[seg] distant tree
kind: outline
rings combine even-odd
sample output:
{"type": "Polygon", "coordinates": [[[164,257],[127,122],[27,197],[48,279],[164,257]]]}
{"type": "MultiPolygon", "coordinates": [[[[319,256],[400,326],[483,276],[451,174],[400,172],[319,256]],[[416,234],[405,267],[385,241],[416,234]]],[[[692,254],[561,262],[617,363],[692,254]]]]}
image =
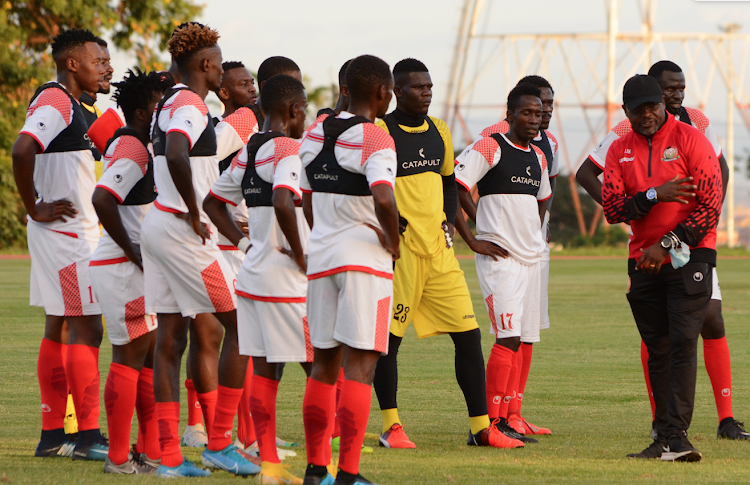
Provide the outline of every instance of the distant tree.
{"type": "Polygon", "coordinates": [[[24,236],[22,207],[18,205],[8,153],[24,121],[28,101],[39,86],[54,77],[54,67],[49,48],[52,39],[66,28],[86,28],[98,35],[112,38],[115,48],[132,53],[136,65],[144,69],[164,68],[159,56],[174,28],[184,21],[196,18],[204,9],[190,0],[12,0],[0,0],[0,104],[0,248],[19,243],[18,235],[24,236]]]}

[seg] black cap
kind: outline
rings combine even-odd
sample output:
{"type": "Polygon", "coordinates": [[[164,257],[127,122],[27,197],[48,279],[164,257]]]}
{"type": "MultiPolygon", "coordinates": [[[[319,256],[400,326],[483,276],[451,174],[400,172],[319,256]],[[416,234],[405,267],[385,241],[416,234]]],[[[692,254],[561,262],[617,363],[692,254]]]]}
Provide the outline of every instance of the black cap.
{"type": "Polygon", "coordinates": [[[623,90],[623,103],[628,110],[632,111],[642,104],[647,103],[663,103],[663,96],[662,91],[655,78],[647,75],[639,75],[632,76],[625,84],[623,90]]]}

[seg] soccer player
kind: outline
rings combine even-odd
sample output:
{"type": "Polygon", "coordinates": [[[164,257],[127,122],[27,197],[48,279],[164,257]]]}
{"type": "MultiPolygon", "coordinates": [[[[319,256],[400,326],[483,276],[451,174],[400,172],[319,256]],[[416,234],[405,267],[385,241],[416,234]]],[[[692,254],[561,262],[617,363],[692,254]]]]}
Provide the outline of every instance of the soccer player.
{"type": "Polygon", "coordinates": [[[213,328],[219,320],[225,333],[218,371],[217,403],[207,446],[201,460],[204,465],[244,476],[256,474],[260,469],[242,457],[231,444],[231,430],[241,394],[248,358],[239,355],[236,328],[236,314],[233,294],[234,276],[211,235],[215,230],[197,202],[205,197],[218,176],[215,135],[208,110],[203,101],[208,92],[218,88],[222,78],[221,51],[217,43],[219,34],[214,30],[195,21],[176,30],[168,42],[169,52],[180,70],[182,82],[167,91],[155,109],[152,136],[155,155],[154,172],[158,196],[142,223],[141,240],[146,290],[146,312],[157,312],[160,327],[154,356],[154,386],[162,456],[157,475],[169,477],[208,476],[210,472],[198,468],[181,455],[178,429],[180,412],[179,403],[179,373],[181,358],[186,346],[190,319],[209,321],[213,328]]]}
{"type": "MultiPolygon", "coordinates": [[[[714,267],[712,276],[713,285],[712,294],[707,315],[702,330],[704,357],[705,366],[712,385],[719,421],[717,432],[718,437],[739,440],[749,440],[750,435],[733,416],[732,407],[732,381],[730,356],[721,309],[721,294],[718,277],[714,267]]],[[[648,74],[656,79],[664,96],[666,110],[678,120],[693,126],[703,133],[711,144],[720,164],[725,198],[729,171],[714,129],[706,116],[699,110],[682,106],[685,95],[685,76],[680,67],[671,61],[663,60],[656,63],[650,68],[648,74]]],[[[576,178],[578,183],[600,204],[602,185],[598,177],[604,170],[607,153],[614,140],[633,130],[627,118],[614,127],[582,164],[577,173],[576,178]]],[[[652,420],[655,419],[655,406],[648,368],[648,352],[646,344],[641,341],[641,359],[652,411],[652,420]]],[[[652,438],[656,434],[652,429],[652,438]]]]}
{"type": "Polygon", "coordinates": [[[252,356],[254,372],[250,396],[250,409],[257,434],[261,463],[261,484],[303,484],[301,479],[293,476],[281,465],[276,446],[276,397],[285,362],[300,362],[309,376],[313,355],[306,315],[306,248],[310,230],[300,206],[295,208],[295,201],[301,202],[299,183],[301,164],[298,154],[299,141],[304,131],[307,102],[303,84],[290,76],[278,75],[270,78],[262,90],[263,109],[266,114],[263,132],[253,136],[240,153],[233,166],[222,174],[204,201],[204,208],[221,233],[237,247],[247,251],[236,285],[238,300],[238,334],[241,354],[252,356]],[[244,197],[248,208],[249,223],[253,228],[249,238],[238,228],[226,205],[237,206],[244,197]]]}
{"type": "Polygon", "coordinates": [[[144,282],[140,249],[140,224],[155,198],[152,160],[148,149],[150,124],[155,107],[166,88],[157,72],[146,74],[137,70],[129,72],[122,82],[114,83],[117,89],[113,98],[125,115],[126,126],[116,131],[104,153],[105,171],[94,192],[93,203],[104,230],[98,246],[91,259],[90,270],[93,290],[100,303],[107,322],[109,339],[113,346],[113,355],[105,388],[104,399],[108,423],[110,446],[103,470],[108,473],[129,474],[155,474],[160,456],[158,426],[154,418],[153,355],[157,324],[156,315],[145,311],[144,282]],[[139,426],[138,441],[133,452],[129,454],[132,416],[137,410],[139,426]]]}
{"type": "MultiPolygon", "coordinates": [[[[542,227],[542,233],[545,237],[545,248],[541,262],[540,308],[526,311],[539,312],[540,316],[539,321],[541,329],[549,328],[548,294],[550,254],[549,249],[549,213],[556,186],[556,178],[559,173],[558,143],[556,137],[548,130],[554,106],[554,92],[551,85],[545,78],[535,75],[529,75],[521,79],[518,83],[530,83],[540,88],[543,113],[539,133],[530,143],[542,151],[549,173],[551,194],[542,227]]],[[[518,378],[518,385],[510,386],[514,395],[506,396],[499,396],[500,399],[510,399],[508,423],[513,429],[522,434],[551,434],[549,429],[539,427],[529,422],[521,416],[521,408],[533,355],[533,339],[526,335],[521,335],[521,345],[514,361],[511,376],[513,383],[518,378]]],[[[483,130],[479,136],[486,137],[496,133],[507,134],[509,127],[507,120],[503,120],[483,130]]]]}
{"type": "Polygon", "coordinates": [[[99,60],[101,52],[94,35],[89,30],[71,29],[63,32],[53,39],[52,54],[57,70],[57,79],[41,86],[31,100],[24,125],[12,148],[14,177],[28,216],[27,233],[32,265],[30,281],[30,305],[43,307],[45,311],[45,331],[40,350],[37,369],[41,394],[42,434],[35,456],[71,456],[75,459],[105,460],[108,446],[99,429],[99,384],[98,357],[102,334],[101,309],[91,289],[88,265],[99,238],[98,223],[91,200],[95,185],[94,160],[86,133],[88,127],[78,100],[83,91],[97,92],[103,82],[105,67],[99,60]],[[78,421],[78,436],[74,452],[66,441],[63,427],[69,388],[72,394],[78,421]],[[63,341],[63,327],[66,320],[70,330],[68,342],[63,341]]]}
{"type": "Polygon", "coordinates": [[[388,64],[375,56],[363,55],[352,60],[346,72],[346,82],[350,95],[349,109],[336,117],[326,117],[305,134],[299,152],[304,170],[301,177],[305,215],[312,228],[309,245],[307,306],[311,340],[314,350],[312,374],[307,383],[303,408],[308,463],[304,485],[363,485],[372,483],[359,475],[359,460],[370,410],[372,381],[378,358],[388,351],[388,331],[391,316],[393,288],[393,261],[399,257],[398,216],[393,190],[396,172],[395,146],[391,137],[372,122],[385,114],[392,96],[393,80],[388,64]],[[335,481],[326,468],[331,459],[330,439],[334,422],[335,385],[343,361],[345,377],[337,412],[340,418],[341,434],[339,471],[335,481]]]}
{"type": "Polygon", "coordinates": [[[341,67],[338,74],[339,92],[336,104],[335,104],[334,108],[323,108],[318,111],[316,115],[316,119],[324,114],[336,116],[348,108],[349,102],[349,97],[348,90],[345,79],[346,71],[351,60],[351,59],[345,62],[341,67]]]}
{"type": "Polygon", "coordinates": [[[387,355],[380,356],[374,382],[383,418],[383,432],[380,437],[380,445],[389,448],[417,448],[404,431],[399,418],[396,399],[398,379],[397,353],[407,327],[413,322],[419,339],[447,333],[454,341],[456,376],[465,398],[470,416],[471,435],[478,434],[490,426],[485,400],[484,363],[481,346],[481,334],[478,327],[465,278],[452,249],[453,225],[457,210],[457,200],[452,141],[446,122],[427,115],[432,98],[432,82],[427,67],[420,61],[409,58],[398,62],[393,69],[396,109],[377,123],[394,138],[398,163],[395,193],[400,217],[401,255],[394,268],[394,300],[387,355]]]}
{"type": "Polygon", "coordinates": [[[301,82],[302,80],[302,75],[299,66],[292,60],[283,56],[273,56],[264,60],[259,67],[257,73],[257,77],[258,89],[261,90],[266,81],[273,76],[280,74],[291,76],[301,82]]]}
{"type": "Polygon", "coordinates": [[[712,290],[712,268],[716,260],[715,239],[721,207],[722,189],[721,171],[714,149],[706,138],[693,128],[679,122],[666,111],[662,89],[653,76],[635,75],[626,82],[623,89],[623,108],[633,130],[614,141],[607,152],[602,197],[604,214],[611,224],[626,222],[631,225],[628,266],[629,288],[627,295],[639,332],[648,349],[649,373],[656,405],[655,426],[657,435],[652,444],[641,452],[629,455],[634,458],[660,458],[664,461],[699,461],[702,455],[688,440],[687,433],[692,417],[694,403],[697,365],[697,341],[707,312],[712,290]]]}
{"type": "Polygon", "coordinates": [[[223,114],[214,118],[215,124],[233,113],[243,106],[250,104],[255,104],[258,97],[254,78],[250,72],[241,61],[228,61],[221,64],[224,71],[220,88],[215,93],[224,106],[224,110],[223,114]]]}
{"type": "Polygon", "coordinates": [[[520,347],[522,334],[532,341],[538,341],[540,328],[538,311],[541,264],[545,243],[541,229],[551,192],[548,172],[541,150],[530,143],[539,133],[542,114],[541,90],[534,84],[520,83],[508,94],[507,109],[508,133],[493,133],[466,148],[457,160],[456,179],[460,186],[459,199],[464,210],[476,224],[478,236],[474,236],[460,217],[457,226],[461,235],[474,251],[478,278],[491,323],[491,333],[497,337],[487,364],[487,406],[494,425],[514,439],[506,447],[516,447],[522,442],[507,433],[509,404],[518,383],[513,377],[513,364],[520,347]],[[478,207],[471,197],[470,190],[476,183],[480,197],[478,207]]]}
{"type": "MultiPolygon", "coordinates": [[[[91,92],[83,91],[79,100],[83,109],[83,113],[90,128],[93,124],[102,113],[96,105],[97,94],[109,94],[111,88],[110,84],[113,74],[113,69],[110,63],[111,60],[106,41],[97,36],[96,41],[102,51],[99,60],[104,65],[106,70],[104,79],[99,90],[95,92],[91,92]]],[[[96,169],[97,181],[101,176],[103,169],[101,161],[102,153],[95,144],[92,149],[96,162],[96,169]]]]}

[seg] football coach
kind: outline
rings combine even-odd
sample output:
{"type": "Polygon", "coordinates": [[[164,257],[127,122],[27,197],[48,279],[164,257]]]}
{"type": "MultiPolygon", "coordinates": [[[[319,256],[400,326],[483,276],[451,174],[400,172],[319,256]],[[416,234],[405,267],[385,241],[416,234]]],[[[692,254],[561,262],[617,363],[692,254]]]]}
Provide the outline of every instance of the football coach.
{"type": "Polygon", "coordinates": [[[679,121],[666,111],[661,90],[656,80],[646,75],[635,75],[627,81],[623,90],[623,109],[634,130],[613,143],[607,155],[602,192],[604,214],[609,223],[630,223],[632,231],[629,243],[628,271],[630,282],[627,296],[640,334],[649,351],[648,365],[656,407],[655,426],[658,438],[640,453],[628,455],[633,458],[660,458],[666,461],[699,461],[702,455],[687,439],[694,406],[697,364],[697,341],[705,318],[712,289],[712,269],[716,261],[716,228],[721,210],[722,182],[719,163],[709,142],[697,129],[679,121]]]}

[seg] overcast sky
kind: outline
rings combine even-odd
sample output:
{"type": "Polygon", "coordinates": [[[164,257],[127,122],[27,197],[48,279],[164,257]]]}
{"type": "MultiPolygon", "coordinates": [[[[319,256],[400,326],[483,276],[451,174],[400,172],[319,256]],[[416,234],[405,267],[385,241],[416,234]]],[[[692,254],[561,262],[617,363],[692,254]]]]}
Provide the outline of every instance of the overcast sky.
{"type": "MultiPolygon", "coordinates": [[[[224,60],[241,60],[254,71],[265,58],[275,55],[283,55],[294,59],[311,82],[309,88],[334,82],[341,64],[348,59],[363,54],[378,55],[391,65],[406,57],[417,57],[429,67],[435,85],[432,115],[441,115],[463,4],[462,0],[403,0],[355,1],[318,0],[314,2],[298,0],[276,0],[269,2],[238,0],[202,0],[206,6],[199,20],[218,30],[224,60]]],[[[491,31],[495,33],[559,33],[602,32],[606,30],[608,0],[580,0],[575,2],[554,0],[519,1],[487,0],[492,12],[491,31]]],[[[719,26],[732,22],[744,25],[743,32],[750,32],[750,1],[651,0],[656,6],[655,31],[717,33],[719,26]]],[[[619,23],[622,31],[640,31],[636,0],[624,0],[619,23]]],[[[720,98],[706,109],[722,138],[726,131],[726,101],[720,98]]],[[[736,112],[737,154],[750,148],[750,135],[736,112]]],[[[133,61],[116,53],[113,60],[116,80],[133,61]]],[[[100,105],[107,106],[108,102],[101,98],[100,105]]],[[[689,88],[686,104],[691,102],[689,88]]],[[[484,120],[473,121],[483,126],[484,120]]],[[[569,139],[571,147],[577,142],[569,139]]]]}

